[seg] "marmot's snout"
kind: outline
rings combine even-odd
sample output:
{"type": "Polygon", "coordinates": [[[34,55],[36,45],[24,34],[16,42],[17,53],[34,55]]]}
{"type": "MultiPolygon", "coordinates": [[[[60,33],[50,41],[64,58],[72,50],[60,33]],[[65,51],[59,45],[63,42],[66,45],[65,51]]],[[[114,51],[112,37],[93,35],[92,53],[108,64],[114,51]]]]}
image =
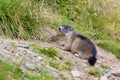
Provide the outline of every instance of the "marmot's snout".
{"type": "Polygon", "coordinates": [[[64,27],[62,26],[59,27],[59,33],[60,31],[63,35],[65,33],[63,32],[64,30],[63,31],[64,27]]]}

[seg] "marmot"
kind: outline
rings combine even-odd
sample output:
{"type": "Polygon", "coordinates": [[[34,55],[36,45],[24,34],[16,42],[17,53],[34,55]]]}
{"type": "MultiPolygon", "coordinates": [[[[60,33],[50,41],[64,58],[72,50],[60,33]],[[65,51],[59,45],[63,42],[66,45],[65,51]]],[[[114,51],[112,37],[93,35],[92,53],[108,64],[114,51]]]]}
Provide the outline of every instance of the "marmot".
{"type": "Polygon", "coordinates": [[[59,27],[59,32],[61,32],[64,36],[65,34],[65,39],[66,37],[65,42],[63,47],[60,47],[65,50],[69,50],[73,52],[72,53],[78,57],[85,59],[88,59],[88,63],[92,66],[94,66],[94,64],[95,64],[97,60],[96,56],[97,52],[95,45],[90,41],[92,40],[90,40],[86,37],[80,34],[78,34],[74,31],[72,27],[65,25],[63,25],[59,27]]]}

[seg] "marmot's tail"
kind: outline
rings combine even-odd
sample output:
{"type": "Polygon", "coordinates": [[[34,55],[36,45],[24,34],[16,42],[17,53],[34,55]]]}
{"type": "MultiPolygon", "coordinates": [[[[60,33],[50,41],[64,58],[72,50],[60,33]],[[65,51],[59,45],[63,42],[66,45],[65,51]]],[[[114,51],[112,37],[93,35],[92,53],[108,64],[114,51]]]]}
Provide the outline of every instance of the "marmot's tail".
{"type": "Polygon", "coordinates": [[[94,56],[93,56],[88,59],[88,63],[92,66],[94,66],[95,62],[96,64],[97,58],[94,56]]]}

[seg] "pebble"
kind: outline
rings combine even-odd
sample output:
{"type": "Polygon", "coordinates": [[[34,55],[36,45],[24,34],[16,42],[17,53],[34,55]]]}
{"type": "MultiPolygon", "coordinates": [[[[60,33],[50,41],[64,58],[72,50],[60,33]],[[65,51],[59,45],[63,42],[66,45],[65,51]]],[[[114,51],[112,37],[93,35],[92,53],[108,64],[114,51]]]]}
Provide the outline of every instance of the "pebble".
{"type": "Polygon", "coordinates": [[[20,54],[18,53],[15,54],[16,57],[20,57],[20,54]]]}
{"type": "Polygon", "coordinates": [[[84,63],[82,63],[80,64],[84,67],[88,67],[88,65],[84,63]]]}
{"type": "Polygon", "coordinates": [[[100,80],[108,80],[107,76],[101,76],[100,80]]]}
{"type": "Polygon", "coordinates": [[[84,76],[86,73],[82,71],[74,70],[72,70],[71,73],[74,77],[84,76]]]}
{"type": "Polygon", "coordinates": [[[76,78],[73,79],[76,80],[80,80],[82,79],[76,78]]]}
{"type": "Polygon", "coordinates": [[[26,53],[30,54],[34,54],[36,53],[30,50],[27,50],[26,53]]]}
{"type": "Polygon", "coordinates": [[[59,72],[58,71],[56,68],[49,66],[46,67],[48,68],[55,72],[59,72]]]}
{"type": "Polygon", "coordinates": [[[31,70],[35,70],[37,68],[36,65],[28,61],[29,62],[25,62],[24,66],[28,69],[31,70]]]}
{"type": "Polygon", "coordinates": [[[25,48],[28,49],[29,47],[29,45],[25,44],[21,44],[17,47],[25,48]]]}
{"type": "Polygon", "coordinates": [[[109,77],[111,76],[111,72],[108,72],[104,74],[104,76],[109,77]]]}
{"type": "Polygon", "coordinates": [[[120,68],[116,68],[112,70],[111,69],[111,74],[115,76],[120,76],[120,68]]]}
{"type": "Polygon", "coordinates": [[[40,56],[38,56],[37,59],[41,60],[44,59],[40,56]]]}

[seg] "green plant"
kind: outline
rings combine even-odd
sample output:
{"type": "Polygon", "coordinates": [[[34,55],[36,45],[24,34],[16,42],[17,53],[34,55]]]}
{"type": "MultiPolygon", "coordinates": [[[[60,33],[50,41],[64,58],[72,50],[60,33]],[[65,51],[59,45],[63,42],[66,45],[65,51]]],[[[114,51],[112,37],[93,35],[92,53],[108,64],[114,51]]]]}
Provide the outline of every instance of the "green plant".
{"type": "Polygon", "coordinates": [[[56,57],[58,53],[54,48],[50,47],[51,48],[40,48],[41,55],[42,54],[43,54],[49,57],[54,58],[56,57]]]}
{"type": "Polygon", "coordinates": [[[36,44],[32,44],[31,47],[32,47],[32,51],[33,51],[40,54],[40,53],[45,55],[51,58],[55,58],[56,57],[58,53],[57,50],[56,51],[53,47],[47,48],[40,47],[40,46],[36,44]]]}
{"type": "Polygon", "coordinates": [[[62,69],[65,70],[70,70],[72,65],[73,64],[69,61],[66,61],[64,62],[65,66],[64,64],[62,69]]]}
{"type": "Polygon", "coordinates": [[[20,68],[12,64],[1,61],[0,62],[0,80],[14,80],[12,79],[19,80],[27,79],[30,80],[36,80],[40,79],[41,80],[58,80],[49,73],[47,73],[46,69],[42,68],[43,67],[39,68],[40,75],[36,76],[38,75],[36,75],[25,73],[23,74],[20,68]]]}
{"type": "Polygon", "coordinates": [[[37,79],[42,80],[58,80],[49,73],[45,73],[47,74],[41,74],[40,76],[28,74],[25,75],[25,79],[26,78],[29,80],[29,79],[32,80],[39,80],[37,79]]]}
{"type": "Polygon", "coordinates": [[[21,69],[18,67],[9,63],[8,63],[1,61],[0,62],[0,80],[8,80],[12,79],[10,80],[15,79],[22,80],[23,79],[21,69]]]}
{"type": "Polygon", "coordinates": [[[28,74],[25,75],[25,77],[31,80],[39,80],[37,79],[44,80],[56,80],[56,78],[51,75],[51,74],[47,72],[46,68],[42,67],[41,67],[39,68],[38,69],[38,70],[40,74],[40,76],[28,74]]]}
{"type": "Polygon", "coordinates": [[[31,47],[33,52],[38,53],[40,53],[40,49],[41,47],[40,46],[36,44],[32,44],[31,47]]]}
{"type": "Polygon", "coordinates": [[[118,59],[120,59],[120,45],[117,44],[120,44],[116,42],[111,40],[105,40],[103,41],[98,44],[98,45],[109,51],[111,51],[115,54],[118,59]]]}
{"type": "Polygon", "coordinates": [[[110,69],[110,66],[103,64],[101,64],[101,67],[105,69],[110,69]]]}
{"type": "Polygon", "coordinates": [[[65,58],[62,56],[58,56],[59,59],[62,60],[65,58]]]}
{"type": "Polygon", "coordinates": [[[90,68],[89,74],[92,75],[97,76],[95,77],[100,77],[101,76],[101,72],[99,68],[92,68],[91,70],[90,68]]]}
{"type": "Polygon", "coordinates": [[[58,63],[54,61],[49,63],[50,65],[51,66],[57,69],[59,69],[61,64],[58,63]]]}
{"type": "Polygon", "coordinates": [[[49,63],[50,65],[51,66],[57,69],[62,70],[70,70],[72,65],[70,61],[66,61],[63,63],[61,63],[61,64],[55,61],[53,61],[49,63]]]}

